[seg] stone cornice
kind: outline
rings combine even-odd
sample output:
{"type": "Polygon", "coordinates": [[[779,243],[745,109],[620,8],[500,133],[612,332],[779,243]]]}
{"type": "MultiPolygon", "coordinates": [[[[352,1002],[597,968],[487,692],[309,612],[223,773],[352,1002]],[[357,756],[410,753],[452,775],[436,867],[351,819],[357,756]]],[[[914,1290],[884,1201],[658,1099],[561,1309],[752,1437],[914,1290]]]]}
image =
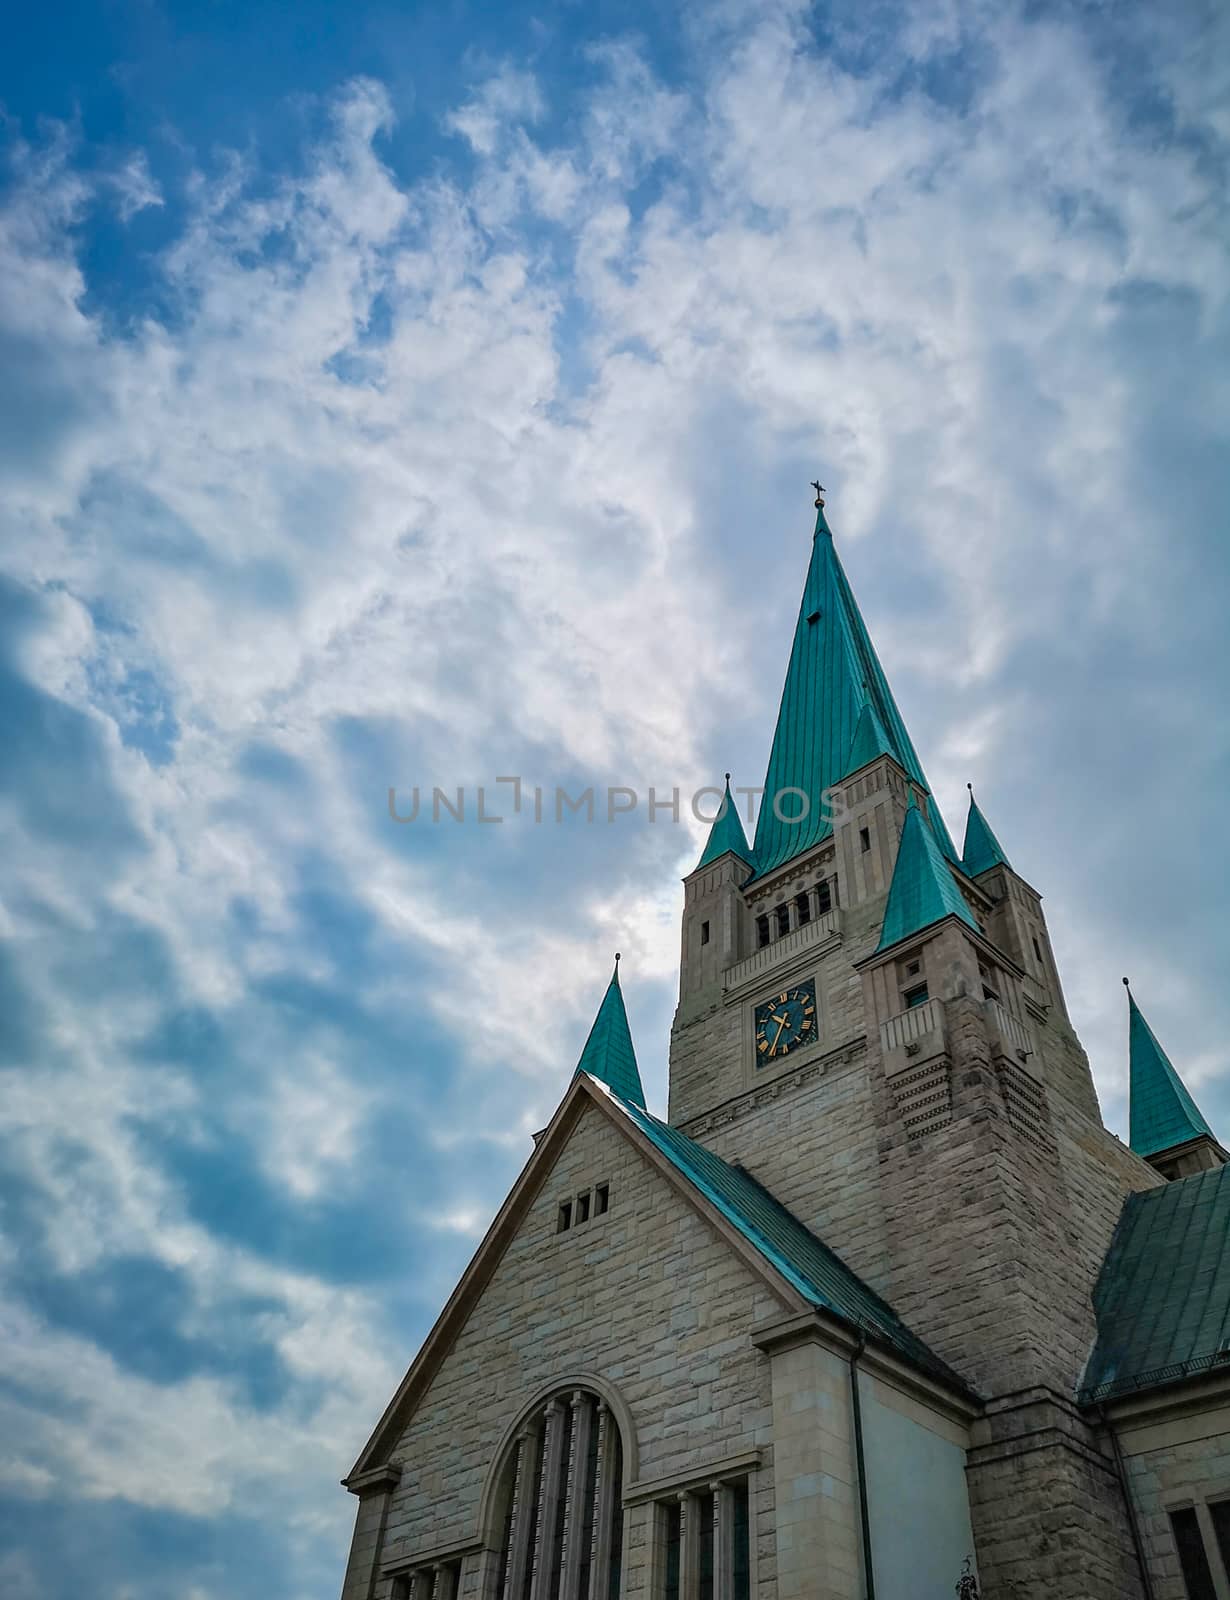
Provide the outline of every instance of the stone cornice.
{"type": "Polygon", "coordinates": [[[402,1473],[401,1467],[390,1463],[383,1463],[367,1469],[354,1471],[341,1481],[350,1492],[361,1497],[372,1492],[392,1490],[399,1483],[402,1473]]]}
{"type": "Polygon", "coordinates": [[[813,1311],[760,1324],[752,1330],[753,1345],[770,1355],[811,1343],[817,1344],[846,1361],[859,1354],[861,1368],[952,1420],[968,1426],[982,1416],[982,1402],[971,1390],[958,1388],[959,1378],[951,1386],[898,1356],[873,1333],[865,1333],[833,1314],[818,1308],[813,1311]]]}
{"type": "Polygon", "coordinates": [[[750,1447],[743,1451],[691,1465],[681,1472],[629,1482],[622,1493],[623,1505],[628,1506],[665,1498],[692,1489],[702,1489],[717,1481],[742,1477],[762,1464],[762,1450],[758,1447],[750,1447]]]}

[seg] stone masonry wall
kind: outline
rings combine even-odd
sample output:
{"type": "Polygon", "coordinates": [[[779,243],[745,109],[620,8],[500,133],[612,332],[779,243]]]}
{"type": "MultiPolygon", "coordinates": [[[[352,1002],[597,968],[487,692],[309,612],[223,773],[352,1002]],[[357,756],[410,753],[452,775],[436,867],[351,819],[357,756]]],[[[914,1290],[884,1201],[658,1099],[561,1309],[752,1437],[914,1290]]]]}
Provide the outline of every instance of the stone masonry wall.
{"type": "MultiPolygon", "coordinates": [[[[596,1109],[590,1106],[581,1119],[391,1458],[404,1468],[389,1509],[383,1561],[476,1536],[480,1497],[504,1431],[533,1394],[552,1379],[584,1371],[599,1373],[617,1387],[632,1411],[638,1433],[641,1478],[654,1479],[758,1445],[766,1451],[755,1487],[758,1594],[768,1600],[775,1592],[771,1431],[772,1401],[769,1361],[749,1343],[753,1325],[783,1309],[734,1253],[596,1109]],[[561,1235],[556,1233],[558,1203],[597,1181],[610,1183],[610,1210],[605,1216],[561,1235]]],[[[631,1510],[626,1596],[643,1594],[648,1554],[649,1507],[631,1510]]],[[[477,1595],[477,1564],[467,1562],[466,1597],[477,1595]]]]}
{"type": "Polygon", "coordinates": [[[1230,1499],[1230,1410],[1223,1395],[1221,1403],[1210,1402],[1206,1410],[1195,1410],[1134,1432],[1130,1423],[1121,1432],[1126,1471],[1137,1510],[1138,1524],[1154,1587],[1154,1600],[1187,1600],[1168,1512],[1181,1506],[1194,1506],[1201,1521],[1212,1567],[1216,1568],[1216,1538],[1204,1508],[1208,1501],[1230,1499]]]}

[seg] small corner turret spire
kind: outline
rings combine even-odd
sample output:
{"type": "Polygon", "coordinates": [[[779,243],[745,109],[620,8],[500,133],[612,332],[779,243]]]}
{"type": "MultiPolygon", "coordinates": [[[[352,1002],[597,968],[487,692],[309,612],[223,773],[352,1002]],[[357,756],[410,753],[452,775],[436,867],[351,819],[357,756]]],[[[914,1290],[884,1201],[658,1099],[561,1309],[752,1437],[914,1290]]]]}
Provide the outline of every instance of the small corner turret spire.
{"type": "Polygon", "coordinates": [[[1227,1157],[1137,1005],[1128,977],[1122,978],[1129,1004],[1129,1141],[1132,1151],[1145,1158],[1168,1178],[1222,1164],[1227,1157]],[[1184,1159],[1190,1152],[1193,1159],[1184,1159]]]}
{"type": "Polygon", "coordinates": [[[612,976],[578,1062],[575,1075],[584,1072],[599,1080],[621,1098],[643,1108],[646,1104],[619,981],[620,952],[616,952],[612,976]]]}
{"type": "Polygon", "coordinates": [[[731,775],[728,771],[725,775],[725,790],[721,806],[713,821],[705,848],[695,870],[708,865],[727,852],[732,853],[750,866],[754,864],[752,849],[749,845],[730,788],[731,775]]]}
{"type": "Polygon", "coordinates": [[[972,783],[966,782],[969,795],[969,807],[963,844],[961,866],[967,876],[973,877],[995,866],[1011,867],[1006,854],[982,813],[976,802],[972,783]]]}

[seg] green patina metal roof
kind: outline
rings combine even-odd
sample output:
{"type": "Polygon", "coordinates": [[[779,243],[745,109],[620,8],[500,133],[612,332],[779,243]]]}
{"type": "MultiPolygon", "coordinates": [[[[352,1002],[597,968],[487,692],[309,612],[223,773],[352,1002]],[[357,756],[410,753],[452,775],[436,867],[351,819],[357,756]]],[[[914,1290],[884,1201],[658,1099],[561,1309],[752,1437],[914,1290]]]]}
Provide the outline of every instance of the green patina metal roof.
{"type": "Polygon", "coordinates": [[[844,763],[843,777],[857,771],[884,754],[893,755],[892,745],[872,702],[867,700],[861,709],[852,742],[844,763]]]}
{"type": "MultiPolygon", "coordinates": [[[[824,792],[844,778],[863,706],[870,702],[881,724],[891,753],[916,783],[929,787],[835,550],[822,508],[818,513],[813,548],[784,685],[753,845],[757,876],[762,876],[828,836],[832,830],[824,792]],[[778,808],[787,818],[802,808],[798,797],[783,792],[799,788],[810,798],[808,817],[793,825],[775,814],[774,796],[782,796],[778,808]]],[[[934,822],[942,850],[954,863],[958,858],[938,812],[934,822]]]]}
{"type": "Polygon", "coordinates": [[[1225,1166],[1128,1196],[1095,1290],[1096,1341],[1079,1394],[1084,1403],[1167,1383],[1230,1361],[1230,1167],[1225,1166]]]}
{"type": "Polygon", "coordinates": [[[997,865],[1010,866],[1007,857],[977,804],[971,786],[969,810],[967,816],[962,855],[963,870],[972,877],[997,865]]]}
{"type": "Polygon", "coordinates": [[[613,973],[576,1068],[577,1073],[586,1072],[612,1089],[624,1100],[643,1108],[645,1100],[619,981],[618,954],[613,973]]]}
{"type": "Polygon", "coordinates": [[[727,774],[723,804],[712,825],[708,840],[696,870],[708,865],[724,853],[731,852],[749,864],[753,864],[753,853],[747,841],[730,788],[729,774],[727,774]]]}
{"type": "Polygon", "coordinates": [[[901,1320],[896,1313],[827,1246],[741,1167],[731,1165],[669,1124],[659,1121],[640,1105],[617,1099],[618,1106],[687,1180],[706,1197],[755,1249],[812,1305],[830,1312],[888,1345],[912,1363],[963,1389],[967,1387],[901,1320]]]}
{"type": "Polygon", "coordinates": [[[1185,1143],[1204,1134],[1212,1137],[1211,1130],[1141,1013],[1129,989],[1130,1123],[1130,1146],[1138,1155],[1149,1156],[1185,1143]]]}
{"type": "Polygon", "coordinates": [[[953,877],[932,829],[912,798],[906,816],[887,902],[877,954],[933,925],[950,915],[955,915],[976,931],[977,924],[953,877]]]}

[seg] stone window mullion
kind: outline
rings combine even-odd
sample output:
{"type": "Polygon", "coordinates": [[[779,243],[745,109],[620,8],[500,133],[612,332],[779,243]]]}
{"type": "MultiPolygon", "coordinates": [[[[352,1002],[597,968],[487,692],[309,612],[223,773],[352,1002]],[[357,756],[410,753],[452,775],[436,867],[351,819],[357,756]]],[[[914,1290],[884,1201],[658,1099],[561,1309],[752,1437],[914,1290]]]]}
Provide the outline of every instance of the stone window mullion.
{"type": "Polygon", "coordinates": [[[699,1506],[691,1493],[684,1492],[678,1496],[680,1527],[679,1576],[679,1600],[699,1600],[700,1586],[700,1547],[699,1506]]]}
{"type": "Polygon", "coordinates": [[[1207,1502],[1196,1501],[1194,1508],[1217,1600],[1230,1600],[1230,1584],[1207,1502]]]}
{"type": "Polygon", "coordinates": [[[581,1600],[579,1591],[586,1523],[584,1500],[592,1415],[592,1409],[588,1396],[578,1389],[571,1397],[572,1416],[567,1479],[564,1508],[564,1547],[559,1600],[581,1600]]]}
{"type": "MultiPolygon", "coordinates": [[[[551,1583],[553,1551],[560,1513],[559,1487],[563,1428],[563,1411],[559,1401],[553,1400],[547,1403],[540,1488],[533,1554],[533,1563],[530,1600],[548,1600],[551,1583]]],[[[508,1600],[517,1600],[517,1596],[510,1596],[508,1600]]]]}
{"type": "Polygon", "coordinates": [[[518,1437],[512,1504],[512,1521],[503,1593],[506,1600],[519,1600],[523,1592],[532,1536],[536,1519],[536,1507],[532,1496],[539,1435],[532,1429],[524,1429],[518,1437]]]}
{"type": "Polygon", "coordinates": [[[713,1510],[713,1600],[734,1600],[734,1493],[729,1485],[718,1482],[711,1485],[713,1510]]]}
{"type": "Polygon", "coordinates": [[[606,1600],[611,1554],[611,1540],[614,1506],[614,1453],[609,1411],[605,1403],[598,1403],[596,1422],[598,1433],[594,1494],[593,1525],[588,1600],[606,1600]]]}

